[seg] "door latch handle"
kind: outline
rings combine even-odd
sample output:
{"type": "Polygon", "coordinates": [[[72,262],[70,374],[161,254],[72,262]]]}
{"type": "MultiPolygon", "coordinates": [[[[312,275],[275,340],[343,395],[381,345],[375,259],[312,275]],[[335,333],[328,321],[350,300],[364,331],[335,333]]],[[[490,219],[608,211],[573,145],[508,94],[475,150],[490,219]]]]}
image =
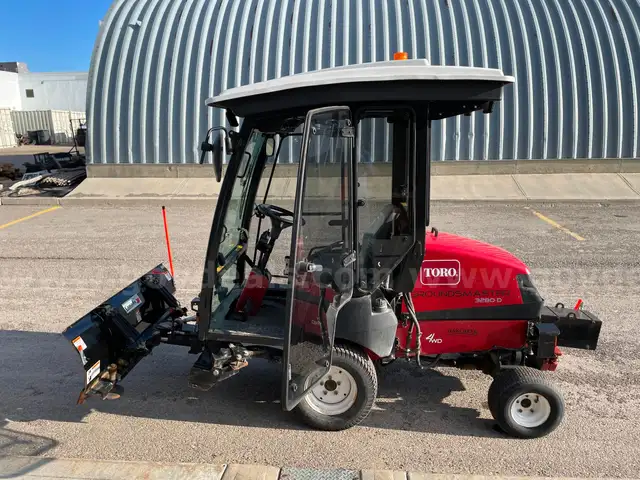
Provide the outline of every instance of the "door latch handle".
{"type": "Polygon", "coordinates": [[[343,267],[347,267],[356,261],[356,255],[355,251],[351,251],[343,257],[342,261],[342,265],[343,267]]]}
{"type": "Polygon", "coordinates": [[[309,273],[321,272],[323,269],[322,265],[312,263],[308,262],[299,262],[296,269],[300,274],[309,273]]]}

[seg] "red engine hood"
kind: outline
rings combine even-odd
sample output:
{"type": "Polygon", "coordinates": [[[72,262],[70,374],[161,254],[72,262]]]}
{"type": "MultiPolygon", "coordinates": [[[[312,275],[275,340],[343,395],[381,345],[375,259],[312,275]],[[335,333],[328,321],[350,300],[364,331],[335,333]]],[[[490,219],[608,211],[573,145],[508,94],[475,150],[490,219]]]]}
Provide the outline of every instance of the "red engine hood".
{"type": "Polygon", "coordinates": [[[446,233],[434,234],[429,232],[426,237],[426,252],[412,294],[417,311],[425,318],[469,319],[476,318],[485,318],[489,319],[508,318],[515,319],[535,316],[534,307],[530,311],[512,307],[524,304],[520,283],[530,274],[527,266],[520,260],[504,249],[475,240],[446,233]]]}
{"type": "Polygon", "coordinates": [[[514,274],[530,274],[528,267],[519,259],[509,252],[499,247],[479,241],[464,237],[448,233],[439,233],[437,236],[431,232],[426,235],[426,247],[425,260],[439,259],[443,259],[447,258],[454,259],[480,260],[483,265],[487,265],[512,269],[514,274]]]}

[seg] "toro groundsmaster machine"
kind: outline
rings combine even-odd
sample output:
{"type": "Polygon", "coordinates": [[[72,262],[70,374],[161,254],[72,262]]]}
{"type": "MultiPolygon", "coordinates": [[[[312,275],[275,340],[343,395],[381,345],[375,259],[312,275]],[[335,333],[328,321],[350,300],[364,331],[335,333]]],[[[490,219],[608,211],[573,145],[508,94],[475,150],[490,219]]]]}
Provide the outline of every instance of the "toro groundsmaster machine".
{"type": "Polygon", "coordinates": [[[216,177],[221,180],[224,153],[229,155],[208,243],[200,295],[191,302],[192,314],[176,300],[173,277],[161,263],[68,328],[63,334],[80,353],[86,378],[79,402],[89,396],[116,397],[123,393],[120,383],[135,365],[161,343],[185,345],[197,358],[189,374],[190,386],[205,390],[234,375],[258,356],[282,363],[282,408],[296,411],[307,424],[323,430],[342,430],[358,424],[368,415],[377,397],[377,370],[399,359],[420,367],[449,366],[480,369],[494,379],[488,393],[488,405],[499,426],[511,436],[530,438],[544,436],[557,428],[564,414],[564,400],[543,371],[556,370],[561,346],[595,350],[602,322],[587,310],[545,306],[525,264],[501,248],[429,228],[431,123],[453,116],[490,112],[514,79],[494,69],[433,66],[423,59],[383,62],[328,69],[231,89],[207,101],[210,107],[224,109],[230,128],[212,127],[202,145],[202,161],[210,154],[216,177]],[[278,162],[285,153],[294,157],[294,163],[278,162]]]}

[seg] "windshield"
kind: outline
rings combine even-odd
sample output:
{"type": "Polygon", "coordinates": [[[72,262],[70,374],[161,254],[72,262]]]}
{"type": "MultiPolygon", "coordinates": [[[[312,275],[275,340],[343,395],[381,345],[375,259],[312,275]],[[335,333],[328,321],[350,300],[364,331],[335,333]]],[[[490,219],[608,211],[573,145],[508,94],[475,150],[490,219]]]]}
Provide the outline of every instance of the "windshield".
{"type": "MultiPolygon", "coordinates": [[[[257,213],[256,208],[259,204],[268,203],[269,190],[283,195],[288,181],[281,178],[273,178],[281,152],[299,151],[299,144],[296,130],[301,126],[304,119],[292,118],[276,125],[262,125],[247,132],[243,131],[239,135],[227,172],[235,172],[233,179],[225,174],[224,189],[230,188],[228,204],[220,204],[222,223],[220,240],[215,260],[216,272],[211,308],[212,317],[209,329],[219,328],[237,299],[240,287],[266,254],[264,262],[274,257],[270,264],[276,271],[266,273],[271,279],[283,277],[284,261],[290,249],[290,229],[285,229],[280,236],[273,236],[272,221],[263,214],[257,213]],[[266,240],[262,239],[263,233],[267,235],[266,240]],[[216,312],[226,312],[217,316],[216,312]]],[[[285,209],[293,207],[285,201],[279,205],[285,209]]]]}
{"type": "Polygon", "coordinates": [[[257,130],[253,130],[245,146],[239,145],[243,152],[240,158],[240,163],[237,175],[233,187],[224,221],[223,234],[220,246],[219,252],[226,258],[238,250],[238,246],[244,246],[247,240],[247,233],[243,229],[243,216],[246,205],[247,198],[250,192],[250,184],[260,153],[265,141],[266,137],[263,133],[257,130]]]}
{"type": "Polygon", "coordinates": [[[217,278],[214,295],[212,301],[212,313],[223,304],[236,283],[238,260],[246,253],[249,246],[249,232],[245,227],[246,214],[250,216],[255,206],[254,196],[256,189],[252,187],[252,182],[262,174],[256,171],[264,162],[261,155],[267,136],[259,130],[253,129],[247,139],[246,143],[241,142],[235,147],[239,150],[234,154],[230,162],[239,162],[237,172],[233,182],[232,190],[224,218],[222,230],[222,235],[217,258],[217,278]]]}

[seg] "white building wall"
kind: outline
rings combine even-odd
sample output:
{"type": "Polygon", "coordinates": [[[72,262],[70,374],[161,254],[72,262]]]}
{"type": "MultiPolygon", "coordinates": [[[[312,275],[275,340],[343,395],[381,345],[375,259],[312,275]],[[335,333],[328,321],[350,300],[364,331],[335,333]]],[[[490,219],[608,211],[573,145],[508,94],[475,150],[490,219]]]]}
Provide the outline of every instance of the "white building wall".
{"type": "Polygon", "coordinates": [[[19,79],[19,93],[21,101],[21,109],[26,111],[37,110],[69,110],[82,112],[86,111],[86,97],[88,77],[88,73],[75,72],[69,73],[43,73],[31,72],[17,75],[19,79]],[[27,98],[27,90],[33,90],[34,98],[27,98]]]}
{"type": "Polygon", "coordinates": [[[21,109],[21,100],[19,84],[19,77],[16,73],[0,71],[0,109],[13,109],[17,110],[21,109]]]}
{"type": "Polygon", "coordinates": [[[16,138],[14,133],[11,114],[12,110],[3,108],[0,108],[0,148],[4,148],[16,146],[16,138]]]}

